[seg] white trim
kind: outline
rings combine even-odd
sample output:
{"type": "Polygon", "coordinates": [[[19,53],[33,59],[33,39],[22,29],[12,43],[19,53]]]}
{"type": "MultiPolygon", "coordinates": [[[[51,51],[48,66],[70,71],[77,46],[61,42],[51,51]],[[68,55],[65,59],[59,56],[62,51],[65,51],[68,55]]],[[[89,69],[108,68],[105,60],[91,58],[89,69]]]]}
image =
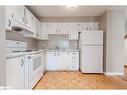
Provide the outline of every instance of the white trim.
{"type": "Polygon", "coordinates": [[[104,72],[104,75],[124,75],[124,73],[122,72],[104,72]]]}

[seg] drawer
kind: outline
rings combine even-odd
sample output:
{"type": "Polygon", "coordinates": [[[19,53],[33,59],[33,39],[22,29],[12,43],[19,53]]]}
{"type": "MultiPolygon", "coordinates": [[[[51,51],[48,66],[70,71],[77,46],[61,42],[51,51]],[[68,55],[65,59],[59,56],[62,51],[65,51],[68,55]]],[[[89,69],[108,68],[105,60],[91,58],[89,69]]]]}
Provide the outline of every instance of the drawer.
{"type": "Polygon", "coordinates": [[[78,55],[80,53],[78,52],[73,52],[70,54],[74,55],[78,55]]]}
{"type": "Polygon", "coordinates": [[[71,66],[69,66],[69,70],[70,70],[74,71],[72,70],[77,71],[79,70],[79,66],[73,65],[71,66]]]}
{"type": "Polygon", "coordinates": [[[73,60],[70,62],[74,63],[78,63],[78,61],[77,60],[73,60]]]}
{"type": "Polygon", "coordinates": [[[72,59],[77,59],[77,57],[76,56],[72,56],[72,59]]]}

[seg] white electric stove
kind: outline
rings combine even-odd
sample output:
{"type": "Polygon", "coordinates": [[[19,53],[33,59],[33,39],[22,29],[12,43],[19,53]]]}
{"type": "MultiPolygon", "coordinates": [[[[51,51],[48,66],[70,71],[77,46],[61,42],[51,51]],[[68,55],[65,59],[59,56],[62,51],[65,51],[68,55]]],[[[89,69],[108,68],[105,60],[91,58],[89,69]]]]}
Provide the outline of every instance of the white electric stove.
{"type": "Polygon", "coordinates": [[[24,56],[23,59],[24,57],[25,68],[25,72],[24,70],[25,76],[24,75],[25,80],[24,82],[25,86],[24,89],[32,89],[40,79],[43,75],[43,71],[42,60],[43,62],[42,58],[43,52],[44,54],[43,50],[35,49],[29,49],[28,51],[27,47],[27,43],[25,42],[17,41],[7,40],[6,49],[6,56],[7,60],[9,58],[13,58],[19,56],[24,56]]]}

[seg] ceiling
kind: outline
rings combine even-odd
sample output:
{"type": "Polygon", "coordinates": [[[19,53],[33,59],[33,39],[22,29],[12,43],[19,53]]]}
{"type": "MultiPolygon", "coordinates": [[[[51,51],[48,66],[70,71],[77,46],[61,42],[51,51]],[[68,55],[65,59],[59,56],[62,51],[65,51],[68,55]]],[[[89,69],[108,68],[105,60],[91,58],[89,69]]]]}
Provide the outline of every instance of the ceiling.
{"type": "MultiPolygon", "coordinates": [[[[37,16],[35,17],[77,17],[92,16],[99,16],[107,10],[116,9],[127,9],[127,6],[76,6],[73,8],[71,8],[67,6],[27,6],[28,10],[29,8],[31,12],[37,16]]],[[[126,13],[127,15],[127,10],[126,13]]]]}
{"type": "Polygon", "coordinates": [[[99,6],[77,6],[73,8],[71,8],[67,6],[28,6],[29,9],[38,17],[74,17],[89,16],[98,16],[102,14],[107,8],[108,7],[101,6],[103,7],[99,6]]]}

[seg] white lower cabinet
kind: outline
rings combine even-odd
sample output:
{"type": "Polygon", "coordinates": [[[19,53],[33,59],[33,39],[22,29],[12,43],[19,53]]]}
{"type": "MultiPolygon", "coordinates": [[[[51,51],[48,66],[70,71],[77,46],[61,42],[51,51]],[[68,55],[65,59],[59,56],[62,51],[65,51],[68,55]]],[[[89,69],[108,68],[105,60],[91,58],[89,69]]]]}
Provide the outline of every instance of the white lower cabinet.
{"type": "Polygon", "coordinates": [[[46,70],[49,71],[55,71],[57,68],[57,64],[56,53],[54,52],[46,52],[45,59],[46,57],[45,61],[46,59],[46,70]]]}
{"type": "Polygon", "coordinates": [[[45,57],[45,52],[42,52],[41,60],[42,68],[42,73],[43,75],[46,70],[45,57]]]}
{"type": "Polygon", "coordinates": [[[6,61],[6,85],[8,89],[24,89],[25,85],[24,87],[24,68],[25,70],[24,65],[24,61],[22,55],[21,57],[17,57],[8,59],[6,61]]]}
{"type": "Polygon", "coordinates": [[[70,52],[70,62],[68,66],[68,70],[71,71],[78,71],[79,69],[79,52],[70,52]]]}
{"type": "Polygon", "coordinates": [[[79,69],[79,52],[46,52],[46,70],[49,71],[78,71],[79,69]]]}
{"type": "Polygon", "coordinates": [[[67,53],[65,52],[57,52],[56,56],[57,60],[57,70],[60,71],[67,71],[68,68],[67,67],[69,62],[68,57],[69,57],[67,53]]]}

